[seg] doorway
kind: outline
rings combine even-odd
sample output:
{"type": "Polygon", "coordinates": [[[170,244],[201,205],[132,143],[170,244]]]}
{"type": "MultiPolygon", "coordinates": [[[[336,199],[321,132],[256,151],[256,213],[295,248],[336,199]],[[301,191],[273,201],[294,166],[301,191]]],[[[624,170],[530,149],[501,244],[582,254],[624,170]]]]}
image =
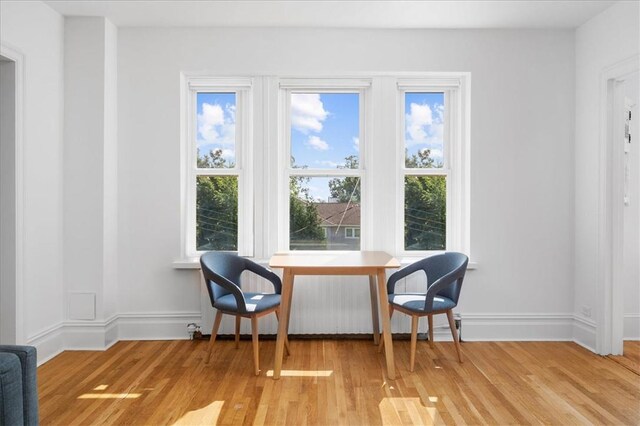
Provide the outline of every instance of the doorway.
{"type": "Polygon", "coordinates": [[[0,54],[0,344],[16,344],[22,339],[18,334],[18,280],[16,264],[17,257],[16,246],[16,200],[17,196],[16,175],[16,151],[18,131],[17,121],[18,117],[17,111],[18,77],[17,62],[0,54]]]}
{"type": "Polygon", "coordinates": [[[639,171],[640,167],[639,152],[640,121],[638,115],[638,72],[640,68],[640,56],[637,55],[604,69],[601,75],[601,93],[602,111],[600,131],[600,167],[598,245],[599,258],[598,267],[598,285],[599,313],[597,323],[597,352],[602,355],[623,355],[623,340],[640,337],[640,228],[640,211],[638,205],[640,194],[639,171]]]}
{"type": "Polygon", "coordinates": [[[622,340],[621,355],[613,356],[616,361],[640,375],[640,202],[640,147],[638,141],[640,126],[638,113],[639,109],[640,73],[636,71],[617,81],[614,90],[614,113],[618,118],[613,120],[615,128],[613,135],[614,141],[619,140],[623,144],[622,179],[623,200],[622,217],[621,253],[622,269],[620,276],[623,296],[622,311],[613,313],[618,317],[622,314],[622,340]]]}

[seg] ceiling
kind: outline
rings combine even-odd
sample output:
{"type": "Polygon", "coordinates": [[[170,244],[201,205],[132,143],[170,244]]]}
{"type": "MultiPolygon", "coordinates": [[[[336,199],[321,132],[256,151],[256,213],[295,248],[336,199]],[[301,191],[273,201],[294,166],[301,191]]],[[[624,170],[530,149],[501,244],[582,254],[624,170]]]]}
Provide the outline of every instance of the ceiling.
{"type": "Polygon", "coordinates": [[[612,5],[614,1],[454,1],[341,1],[320,0],[260,1],[193,1],[187,0],[165,1],[133,1],[119,0],[111,1],[45,0],[53,9],[66,16],[105,16],[117,26],[161,26],[184,27],[203,26],[226,27],[316,27],[351,28],[394,28],[403,29],[426,28],[498,28],[502,29],[525,28],[537,29],[550,28],[575,28],[612,5]]]}

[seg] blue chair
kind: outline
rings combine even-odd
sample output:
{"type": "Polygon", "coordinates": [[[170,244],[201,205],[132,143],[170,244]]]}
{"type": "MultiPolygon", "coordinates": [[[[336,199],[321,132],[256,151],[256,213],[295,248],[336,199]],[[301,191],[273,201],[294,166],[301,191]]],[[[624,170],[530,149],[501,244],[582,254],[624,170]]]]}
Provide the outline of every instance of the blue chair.
{"type": "MultiPolygon", "coordinates": [[[[213,345],[215,341],[223,314],[235,315],[235,344],[238,349],[239,341],[240,321],[242,317],[251,319],[254,362],[254,373],[259,376],[258,331],[258,318],[274,312],[279,320],[279,309],[281,298],[281,280],[276,274],[252,261],[234,254],[219,252],[207,252],[200,257],[201,268],[213,309],[217,310],[211,335],[207,359],[208,363],[211,357],[213,345]],[[275,293],[253,293],[243,292],[241,285],[241,273],[247,270],[264,278],[272,283],[275,293]]],[[[289,353],[288,340],[284,340],[287,353],[289,353]]]]}
{"type": "Polygon", "coordinates": [[[429,342],[433,348],[433,315],[446,313],[457,353],[459,362],[462,362],[459,341],[453,317],[453,308],[457,306],[462,284],[468,264],[468,257],[462,253],[448,252],[447,253],[431,256],[416,262],[392,274],[388,279],[387,287],[390,316],[396,310],[411,316],[412,320],[410,370],[414,371],[418,324],[419,317],[428,316],[429,336],[429,342]],[[426,275],[427,283],[427,293],[395,293],[396,282],[416,272],[422,272],[426,275]]]}

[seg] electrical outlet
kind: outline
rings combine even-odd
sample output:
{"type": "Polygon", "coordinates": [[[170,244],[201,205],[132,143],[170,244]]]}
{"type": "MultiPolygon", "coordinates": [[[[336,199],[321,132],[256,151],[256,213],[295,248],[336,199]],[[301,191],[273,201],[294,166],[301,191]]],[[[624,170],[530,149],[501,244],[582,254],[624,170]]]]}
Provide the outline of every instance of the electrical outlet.
{"type": "Polygon", "coordinates": [[[591,318],[592,312],[591,307],[584,305],[583,305],[581,310],[584,317],[591,318]]]}

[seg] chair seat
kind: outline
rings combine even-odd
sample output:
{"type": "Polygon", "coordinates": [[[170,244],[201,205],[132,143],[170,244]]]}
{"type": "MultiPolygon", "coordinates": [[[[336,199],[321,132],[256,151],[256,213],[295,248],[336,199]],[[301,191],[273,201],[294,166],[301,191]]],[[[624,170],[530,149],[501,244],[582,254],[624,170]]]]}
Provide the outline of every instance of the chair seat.
{"type": "MultiPolygon", "coordinates": [[[[399,294],[389,294],[389,302],[393,305],[399,306],[405,309],[419,313],[426,313],[428,312],[424,309],[426,294],[422,293],[403,293],[399,294]]],[[[457,304],[450,299],[445,297],[435,296],[433,302],[433,308],[430,312],[446,310],[454,308],[457,304]]]]}
{"type": "MultiPolygon", "coordinates": [[[[253,293],[244,293],[248,313],[258,313],[275,307],[279,305],[281,300],[281,295],[277,294],[253,293]]],[[[214,307],[224,312],[229,312],[234,313],[238,312],[236,300],[232,294],[228,294],[218,298],[215,302],[214,307]]]]}

